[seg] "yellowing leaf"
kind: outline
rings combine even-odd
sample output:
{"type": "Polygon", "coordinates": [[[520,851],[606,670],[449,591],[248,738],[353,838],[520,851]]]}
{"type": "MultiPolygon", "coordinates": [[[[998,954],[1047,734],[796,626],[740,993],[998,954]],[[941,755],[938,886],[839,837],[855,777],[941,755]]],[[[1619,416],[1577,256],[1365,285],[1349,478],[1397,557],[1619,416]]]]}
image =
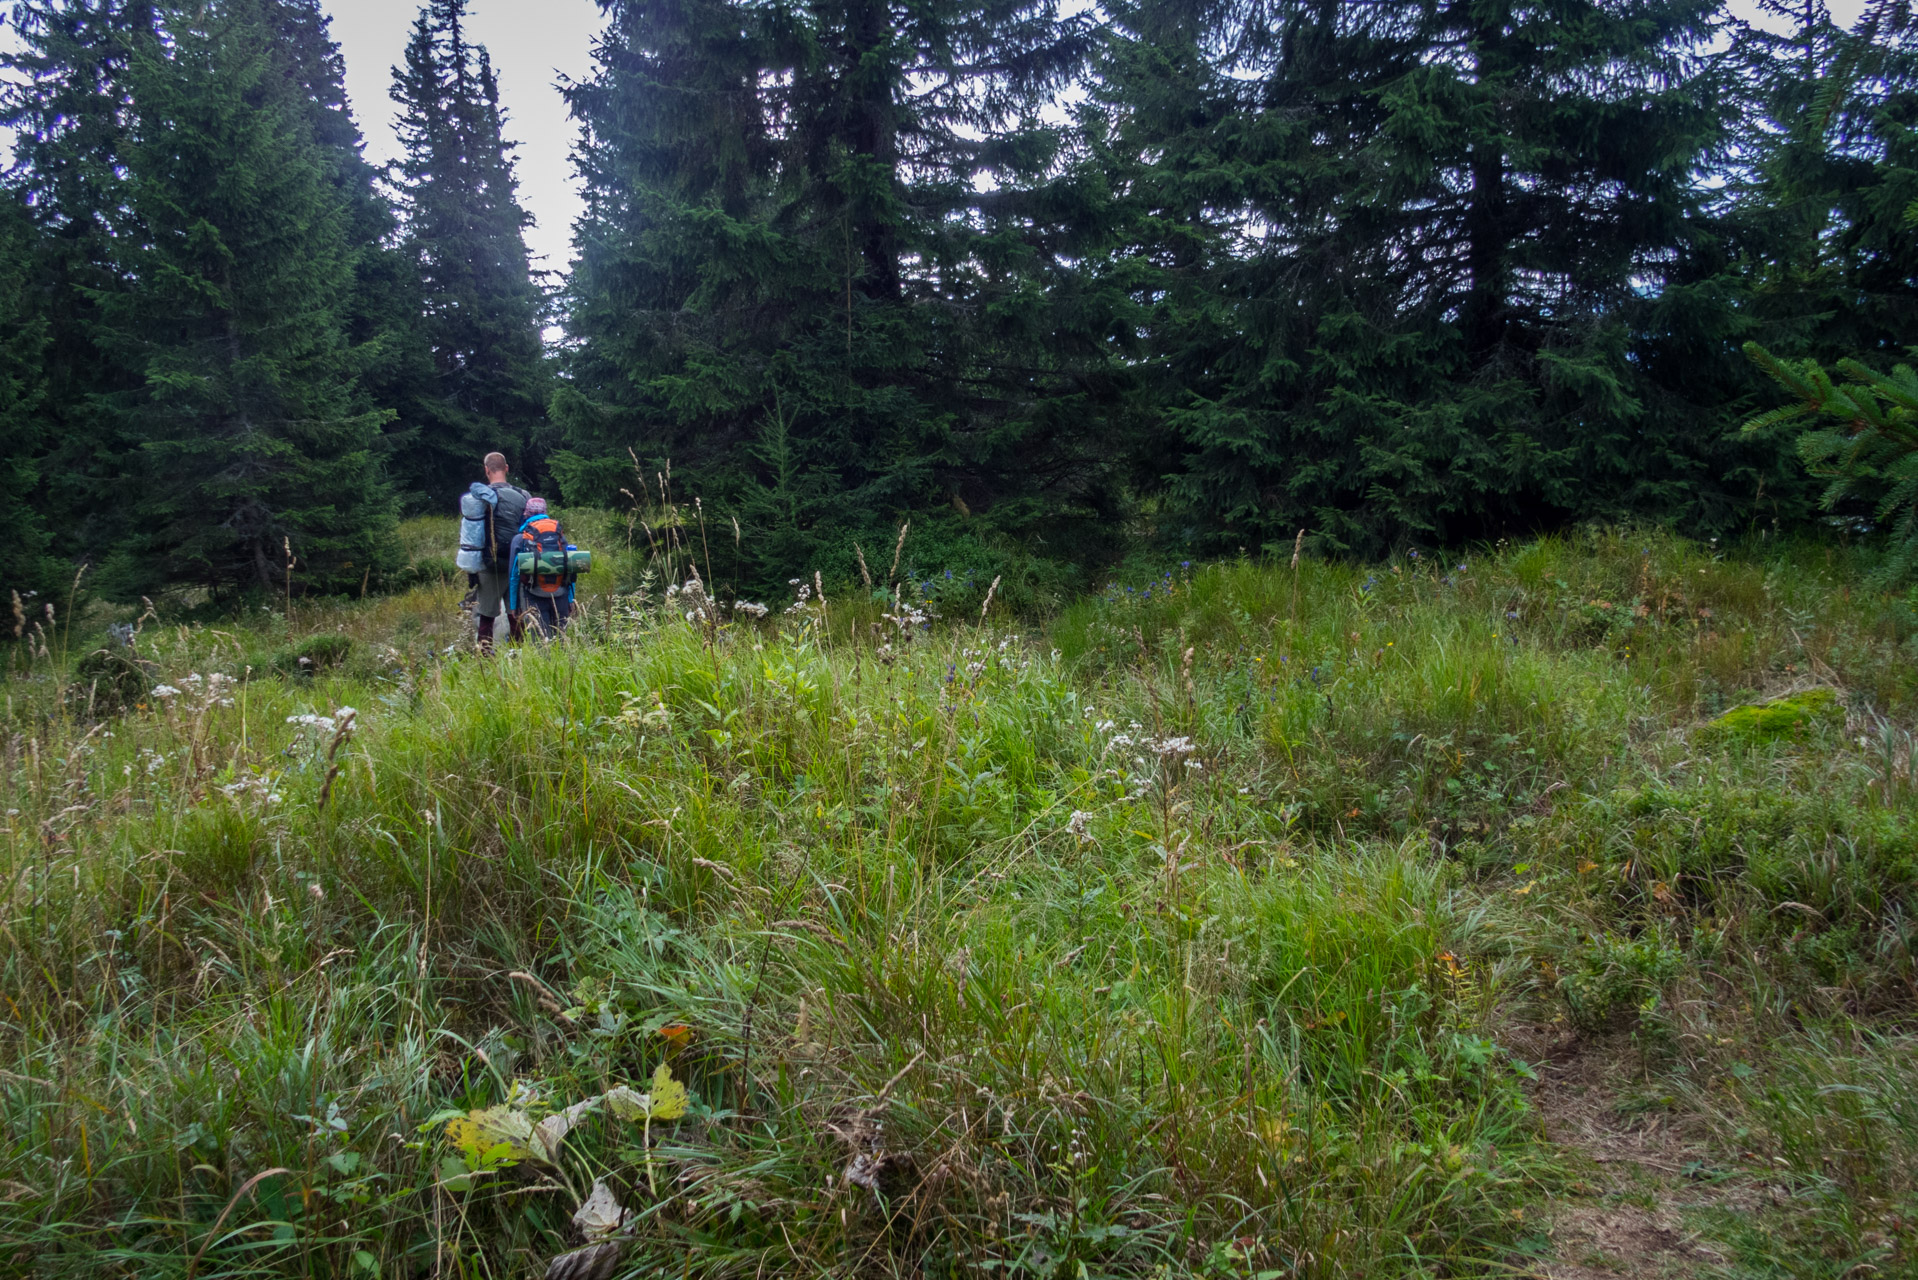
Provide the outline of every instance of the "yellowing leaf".
{"type": "Polygon", "coordinates": [[[474,1171],[487,1171],[536,1155],[530,1144],[533,1139],[533,1124],[523,1112],[501,1106],[456,1117],[446,1125],[446,1137],[474,1171]]]}
{"type": "Polygon", "coordinates": [[[674,1120],[684,1116],[689,1100],[684,1084],[673,1079],[670,1068],[661,1062],[654,1075],[651,1096],[650,1114],[652,1118],[662,1120],[674,1120]]]}
{"type": "Polygon", "coordinates": [[[637,1122],[645,1119],[651,1106],[651,1099],[648,1095],[639,1093],[627,1086],[621,1085],[607,1091],[601,1098],[615,1117],[630,1122],[637,1122]]]}
{"type": "Polygon", "coordinates": [[[459,1153],[467,1167],[474,1172],[487,1172],[510,1165],[532,1153],[509,1141],[499,1141],[484,1127],[469,1117],[458,1117],[448,1122],[446,1137],[459,1153]]]}
{"type": "Polygon", "coordinates": [[[487,1144],[472,1120],[462,1115],[447,1122],[445,1133],[447,1139],[471,1164],[487,1144]]]}
{"type": "Polygon", "coordinates": [[[492,1108],[469,1113],[469,1117],[482,1133],[495,1142],[507,1142],[525,1151],[533,1133],[533,1123],[526,1113],[509,1106],[497,1106],[492,1108]]]}

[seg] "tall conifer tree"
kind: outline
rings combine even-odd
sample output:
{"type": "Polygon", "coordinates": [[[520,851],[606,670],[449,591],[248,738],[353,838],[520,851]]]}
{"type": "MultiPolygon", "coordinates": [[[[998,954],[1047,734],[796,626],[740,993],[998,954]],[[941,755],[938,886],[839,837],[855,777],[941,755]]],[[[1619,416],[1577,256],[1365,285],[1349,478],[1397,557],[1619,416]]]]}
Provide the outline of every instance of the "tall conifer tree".
{"type": "MultiPolygon", "coordinates": [[[[1849,30],[1839,27],[1825,5],[1772,3],[1764,5],[1769,25],[1744,28],[1734,49],[1740,70],[1742,130],[1731,175],[1734,201],[1728,220],[1735,229],[1752,339],[1779,357],[1860,361],[1882,372],[1908,361],[1918,329],[1918,29],[1904,0],[1874,0],[1849,30]]],[[[1797,428],[1770,416],[1757,438],[1786,460],[1787,476],[1769,478],[1766,503],[1784,513],[1812,507],[1816,488],[1793,447],[1797,428]]],[[[1878,511],[1889,485],[1865,466],[1817,502],[1867,527],[1884,525],[1878,511]]],[[[1767,385],[1748,403],[1764,408],[1776,404],[1777,390],[1767,385]]],[[[1909,541],[1888,570],[1909,572],[1909,541]]]]}
{"type": "Polygon", "coordinates": [[[1918,28],[1904,0],[1875,0],[1849,31],[1836,24],[1825,4],[1787,4],[1766,0],[1767,17],[1790,25],[1782,35],[1756,26],[1743,30],[1738,46],[1746,128],[1739,135],[1738,214],[1755,306],[1769,329],[1762,339],[1781,354],[1831,360],[1854,358],[1882,368],[1903,359],[1918,332],[1918,98],[1918,28]]]}
{"type": "Polygon", "coordinates": [[[409,506],[445,510],[428,495],[429,481],[412,465],[413,451],[431,416],[421,408],[435,394],[429,344],[419,325],[424,306],[419,275],[411,253],[399,240],[397,211],[381,185],[381,171],[364,158],[362,137],[346,94],[344,62],[320,0],[272,0],[263,11],[274,32],[273,61],[296,95],[347,211],[346,237],[353,261],[353,286],[340,316],[357,361],[360,405],[389,412],[382,443],[390,475],[409,506]]]}
{"type": "Polygon", "coordinates": [[[1719,486],[1731,461],[1714,456],[1730,423],[1721,406],[1696,401],[1675,411],[1646,368],[1674,322],[1727,355],[1738,330],[1722,299],[1689,317],[1660,310],[1666,287],[1709,272],[1714,249],[1699,168],[1725,135],[1720,87],[1700,56],[1715,31],[1713,0],[1398,0],[1362,5],[1286,0],[1271,6],[1115,6],[1122,33],[1101,76],[1111,148],[1133,201],[1135,259],[1158,267],[1139,288],[1159,308],[1153,339],[1172,436],[1150,465],[1213,545],[1289,541],[1302,525],[1338,544],[1373,553],[1400,539],[1450,540],[1668,505],[1691,495],[1636,492],[1639,478],[1683,473],[1689,486],[1719,486]]]}
{"type": "Polygon", "coordinates": [[[266,0],[221,0],[166,12],[166,39],[144,39],[130,70],[138,116],[124,152],[128,210],[141,232],[122,247],[118,265],[132,286],[105,305],[104,335],[120,360],[143,375],[139,387],[104,397],[104,406],[142,446],[135,534],[116,559],[114,577],[129,588],[182,577],[212,586],[286,589],[285,552],[290,546],[300,589],[357,587],[391,552],[392,506],[375,453],[380,415],[357,407],[351,356],[340,319],[354,285],[347,209],[325,150],[314,137],[305,102],[275,64],[273,14],[266,0]]]}
{"type": "Polygon", "coordinates": [[[655,470],[667,461],[708,497],[730,500],[753,526],[759,576],[780,578],[811,555],[902,511],[942,507],[957,526],[977,514],[987,527],[1062,536],[1111,494],[1099,425],[1117,413],[1111,358],[1071,261],[1099,221],[1085,206],[1063,130],[1040,119],[1042,105],[1080,68],[1092,42],[1089,21],[1062,17],[1047,0],[820,0],[776,11],[725,0],[622,3],[612,5],[594,79],[569,94],[585,132],[578,156],[588,195],[569,298],[574,358],[554,406],[571,450],[556,465],[570,492],[607,498],[630,479],[629,448],[655,470]]]}
{"type": "Polygon", "coordinates": [[[43,484],[41,465],[51,443],[46,408],[44,361],[48,327],[39,310],[44,297],[31,288],[31,274],[38,260],[35,229],[21,200],[12,191],[0,191],[0,493],[11,495],[22,515],[0,543],[0,605],[9,605],[12,592],[28,597],[52,587],[57,567],[52,551],[53,534],[48,490],[43,484]]]}
{"type": "Polygon", "coordinates": [[[156,21],[150,0],[31,0],[13,7],[18,49],[0,60],[11,76],[0,102],[0,125],[13,131],[14,182],[37,234],[15,238],[14,246],[32,257],[20,276],[25,311],[45,324],[35,419],[45,428],[30,441],[15,443],[16,458],[36,458],[35,469],[50,482],[36,512],[44,523],[61,531],[64,546],[98,560],[128,529],[127,480],[138,468],[132,457],[138,445],[120,434],[116,420],[96,412],[97,395],[130,385],[134,376],[98,341],[101,300],[126,288],[115,259],[124,232],[125,181],[120,162],[134,112],[127,72],[131,52],[156,21]]]}
{"type": "Polygon", "coordinates": [[[430,0],[418,16],[402,67],[394,69],[392,97],[400,107],[399,130],[406,152],[404,160],[405,244],[422,286],[421,335],[432,360],[431,380],[410,407],[419,419],[418,430],[395,461],[412,482],[432,494],[451,494],[474,476],[477,459],[493,449],[505,451],[522,475],[535,474],[547,383],[540,328],[544,301],[530,271],[524,233],[531,221],[518,202],[496,79],[487,50],[468,41],[463,28],[466,0],[430,0]]]}

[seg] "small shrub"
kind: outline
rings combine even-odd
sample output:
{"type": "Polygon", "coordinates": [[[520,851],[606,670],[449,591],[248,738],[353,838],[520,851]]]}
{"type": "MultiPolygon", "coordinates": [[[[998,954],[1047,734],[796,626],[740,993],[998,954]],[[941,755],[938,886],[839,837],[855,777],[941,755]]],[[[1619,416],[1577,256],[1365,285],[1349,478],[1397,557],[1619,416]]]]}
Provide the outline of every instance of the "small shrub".
{"type": "Polygon", "coordinates": [[[1683,953],[1652,932],[1636,938],[1623,938],[1608,934],[1592,940],[1580,949],[1562,976],[1560,989],[1573,1023],[1590,1032],[1602,1029],[1621,1017],[1630,1018],[1656,1010],[1669,983],[1677,976],[1683,964],[1683,953]]]}
{"type": "Polygon", "coordinates": [[[140,658],[133,648],[116,637],[112,637],[99,647],[83,655],[74,666],[67,699],[76,710],[103,714],[116,711],[145,697],[156,681],[153,664],[140,658]]]}
{"type": "Polygon", "coordinates": [[[337,633],[319,633],[308,637],[277,652],[271,660],[271,667],[277,673],[289,677],[309,676],[342,665],[352,652],[353,642],[351,637],[337,633]]]}
{"type": "Polygon", "coordinates": [[[448,584],[464,580],[466,576],[451,556],[429,556],[416,559],[405,568],[397,572],[387,585],[390,589],[401,590],[416,586],[448,584]]]}

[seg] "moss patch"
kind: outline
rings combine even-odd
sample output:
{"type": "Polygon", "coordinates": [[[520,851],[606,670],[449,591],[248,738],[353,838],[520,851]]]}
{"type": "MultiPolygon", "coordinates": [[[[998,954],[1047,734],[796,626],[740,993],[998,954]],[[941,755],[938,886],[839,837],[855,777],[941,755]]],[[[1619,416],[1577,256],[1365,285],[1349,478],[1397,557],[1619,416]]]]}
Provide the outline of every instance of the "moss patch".
{"type": "Polygon", "coordinates": [[[1815,688],[1763,703],[1738,707],[1709,722],[1702,730],[1713,739],[1750,743],[1770,742],[1782,738],[1799,736],[1818,723],[1842,720],[1843,712],[1835,693],[1827,688],[1815,688]]]}

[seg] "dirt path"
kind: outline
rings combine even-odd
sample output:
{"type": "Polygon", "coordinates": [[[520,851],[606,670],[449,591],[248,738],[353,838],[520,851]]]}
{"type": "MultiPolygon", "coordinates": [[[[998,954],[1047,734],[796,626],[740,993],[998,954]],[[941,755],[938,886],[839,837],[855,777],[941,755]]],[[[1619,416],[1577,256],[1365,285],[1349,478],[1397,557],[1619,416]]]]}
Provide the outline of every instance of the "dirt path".
{"type": "Polygon", "coordinates": [[[1569,1193],[1550,1207],[1551,1259],[1534,1265],[1535,1280],[1700,1280],[1728,1262],[1728,1257],[1685,1225],[1687,1211],[1703,1208],[1756,1209],[1770,1192],[1746,1174],[1727,1168],[1679,1115],[1667,1109],[1633,1107],[1636,1052],[1625,1039],[1585,1040],[1543,1029],[1528,1035],[1521,1055],[1534,1062],[1540,1079],[1533,1092],[1548,1138],[1566,1153],[1575,1179],[1569,1193]]]}

